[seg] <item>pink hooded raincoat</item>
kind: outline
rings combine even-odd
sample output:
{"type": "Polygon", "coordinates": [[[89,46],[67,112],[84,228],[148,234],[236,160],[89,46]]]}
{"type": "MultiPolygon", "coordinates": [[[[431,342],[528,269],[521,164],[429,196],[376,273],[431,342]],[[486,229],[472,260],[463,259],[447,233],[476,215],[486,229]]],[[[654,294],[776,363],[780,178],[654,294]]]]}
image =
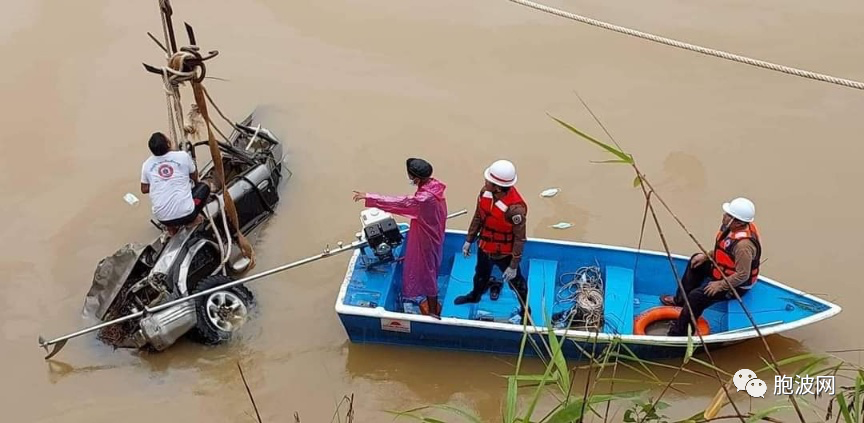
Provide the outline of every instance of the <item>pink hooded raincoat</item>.
{"type": "Polygon", "coordinates": [[[410,218],[410,228],[408,233],[405,260],[403,264],[402,298],[410,298],[424,296],[430,297],[438,295],[437,277],[441,262],[447,215],[447,207],[445,194],[446,184],[430,177],[426,182],[422,183],[412,196],[386,196],[370,193],[366,195],[365,206],[378,208],[390,213],[410,218]]]}

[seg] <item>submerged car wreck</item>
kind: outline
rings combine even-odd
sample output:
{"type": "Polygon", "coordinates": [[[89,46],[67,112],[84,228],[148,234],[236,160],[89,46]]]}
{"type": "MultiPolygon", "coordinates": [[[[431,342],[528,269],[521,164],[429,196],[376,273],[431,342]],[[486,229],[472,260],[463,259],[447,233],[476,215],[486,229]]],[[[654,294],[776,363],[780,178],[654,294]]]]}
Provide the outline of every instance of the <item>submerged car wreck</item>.
{"type": "MultiPolygon", "coordinates": [[[[201,180],[214,187],[202,211],[203,217],[188,225],[169,228],[155,220],[150,221],[163,232],[149,244],[129,243],[99,263],[84,302],[83,317],[105,323],[97,328],[99,339],[117,348],[135,348],[163,351],[185,335],[204,344],[217,344],[229,340],[246,319],[253,304],[253,294],[241,284],[226,286],[254,266],[254,252],[246,237],[270,218],[279,202],[279,185],[291,175],[283,165],[283,144],[271,131],[261,126],[254,112],[238,124],[222,116],[234,130],[226,137],[209,118],[208,102],[222,115],[202,84],[206,74],[205,62],[218,55],[218,50],[201,55],[192,26],[185,24],[189,45],[178,48],[172,22],[173,11],[169,1],[161,0],[159,4],[164,32],[164,44],[148,33],[165,53],[166,63],[160,67],[144,64],[145,69],[163,80],[167,98],[170,134],[174,149],[185,151],[197,162],[201,162],[201,153],[206,151],[209,162],[197,170],[201,180]],[[185,121],[179,90],[189,84],[195,100],[185,121]],[[202,291],[212,291],[191,301],[176,301],[202,291]],[[224,137],[216,141],[214,129],[224,137]],[[207,132],[198,137],[201,125],[207,132]]],[[[65,344],[64,340],[55,344],[54,355],[65,344]]],[[[49,343],[40,338],[40,345],[47,348],[49,343]]]]}
{"type": "MultiPolygon", "coordinates": [[[[225,216],[224,193],[213,194],[203,213],[207,218],[202,223],[181,228],[170,238],[163,234],[149,244],[128,244],[98,264],[90,290],[85,300],[84,316],[108,321],[231,282],[233,277],[249,269],[250,260],[242,255],[225,216]]],[[[98,338],[116,347],[165,349],[187,333],[195,340],[208,344],[216,344],[230,339],[246,318],[253,301],[252,293],[243,286],[234,286],[136,319],[102,329],[98,338]]],[[[235,203],[240,231],[245,237],[271,217],[279,201],[278,187],[283,179],[281,143],[268,131],[253,129],[251,116],[236,127],[228,143],[219,143],[230,196],[235,203]]],[[[212,162],[203,169],[202,179],[214,179],[215,168],[212,162]]]]}

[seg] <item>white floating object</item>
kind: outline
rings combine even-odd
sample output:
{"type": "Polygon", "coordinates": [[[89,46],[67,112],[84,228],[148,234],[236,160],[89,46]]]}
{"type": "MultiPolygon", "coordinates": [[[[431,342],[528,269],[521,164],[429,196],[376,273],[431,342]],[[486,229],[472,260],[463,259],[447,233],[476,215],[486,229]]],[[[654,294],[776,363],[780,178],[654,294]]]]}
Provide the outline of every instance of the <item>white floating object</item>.
{"type": "Polygon", "coordinates": [[[134,195],[130,193],[126,193],[123,198],[128,204],[132,206],[136,206],[139,202],[139,199],[134,195]]]}
{"type": "Polygon", "coordinates": [[[560,229],[566,229],[572,227],[573,225],[569,223],[565,222],[560,222],[556,224],[551,226],[551,228],[560,229]]]}
{"type": "Polygon", "coordinates": [[[542,197],[553,197],[559,193],[561,189],[555,188],[551,188],[543,191],[540,195],[542,197]]]}

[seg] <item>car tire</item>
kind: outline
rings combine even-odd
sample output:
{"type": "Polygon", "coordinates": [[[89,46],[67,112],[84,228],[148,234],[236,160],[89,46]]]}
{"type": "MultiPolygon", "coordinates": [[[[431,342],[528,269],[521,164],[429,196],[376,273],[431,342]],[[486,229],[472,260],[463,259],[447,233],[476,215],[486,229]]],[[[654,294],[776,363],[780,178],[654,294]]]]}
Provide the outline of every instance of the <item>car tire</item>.
{"type": "MultiPolygon", "coordinates": [[[[199,343],[207,345],[215,345],[225,343],[231,340],[234,335],[249,318],[254,302],[253,294],[244,286],[238,285],[196,298],[196,311],[197,321],[196,325],[189,333],[191,339],[199,343]]],[[[231,277],[217,274],[202,279],[191,293],[197,293],[234,281],[231,277]]]]}

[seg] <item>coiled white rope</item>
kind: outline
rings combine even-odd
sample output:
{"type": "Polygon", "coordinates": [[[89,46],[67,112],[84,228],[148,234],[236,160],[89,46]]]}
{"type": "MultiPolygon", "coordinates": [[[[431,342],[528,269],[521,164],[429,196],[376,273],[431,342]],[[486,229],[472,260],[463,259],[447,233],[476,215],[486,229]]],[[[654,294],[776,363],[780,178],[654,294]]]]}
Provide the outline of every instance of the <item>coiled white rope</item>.
{"type": "Polygon", "coordinates": [[[864,90],[864,83],[856,81],[813,72],[738,55],[722,51],[699,46],[659,36],[585,17],[527,0],[507,0],[515,3],[558,16],[632,36],[712,56],[801,77],[817,80],[857,89],[864,90]]]}
{"type": "Polygon", "coordinates": [[[556,296],[559,304],[574,304],[562,317],[561,322],[567,322],[581,313],[581,320],[589,327],[596,327],[601,324],[604,316],[603,309],[604,301],[601,272],[599,266],[587,266],[579,269],[575,272],[561,275],[562,280],[572,275],[570,282],[563,283],[556,296]]]}

